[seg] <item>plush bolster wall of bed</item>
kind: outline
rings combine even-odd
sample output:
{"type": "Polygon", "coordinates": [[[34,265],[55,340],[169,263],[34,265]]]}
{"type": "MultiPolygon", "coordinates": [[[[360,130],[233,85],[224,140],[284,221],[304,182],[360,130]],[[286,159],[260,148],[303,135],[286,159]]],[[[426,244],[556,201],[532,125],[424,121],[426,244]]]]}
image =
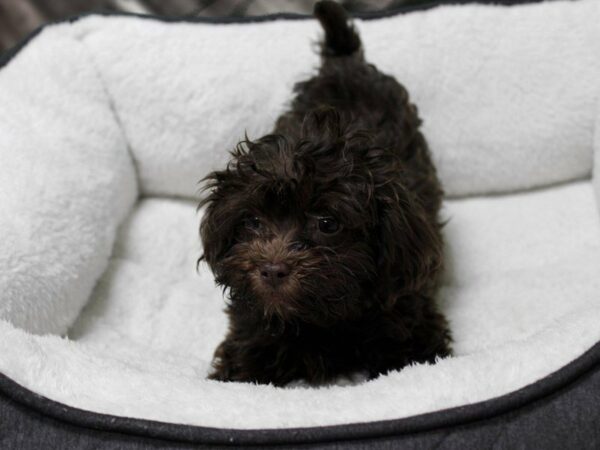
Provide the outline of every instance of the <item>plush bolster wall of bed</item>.
{"type": "Polygon", "coordinates": [[[198,181],[210,171],[224,166],[235,143],[247,133],[251,138],[267,133],[290,99],[294,83],[309,76],[319,63],[314,46],[321,32],[315,19],[282,15],[241,22],[167,21],[135,16],[89,16],[45,27],[4,61],[0,70],[0,447],[5,448],[109,448],[300,445],[308,447],[455,448],[599,448],[600,434],[600,1],[582,0],[506,6],[448,6],[357,20],[368,59],[403,83],[418,106],[447,197],[444,208],[447,261],[439,302],[453,329],[455,355],[431,365],[414,365],[367,382],[342,382],[326,387],[277,387],[206,380],[212,353],[226,331],[223,296],[205,265],[195,268],[201,250],[198,235],[198,181]]]}

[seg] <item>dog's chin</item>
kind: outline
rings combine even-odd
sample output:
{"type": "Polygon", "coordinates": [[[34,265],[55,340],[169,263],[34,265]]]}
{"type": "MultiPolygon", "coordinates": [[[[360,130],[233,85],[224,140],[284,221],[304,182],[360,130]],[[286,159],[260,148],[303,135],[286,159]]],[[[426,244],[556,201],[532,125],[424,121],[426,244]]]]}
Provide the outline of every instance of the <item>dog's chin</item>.
{"type": "Polygon", "coordinates": [[[339,301],[334,301],[330,299],[315,297],[301,291],[295,291],[293,294],[284,290],[266,288],[260,290],[260,294],[255,294],[255,300],[263,312],[263,318],[270,322],[274,320],[282,325],[289,324],[298,324],[302,323],[317,327],[328,327],[344,321],[355,319],[358,311],[353,311],[350,305],[356,302],[350,301],[343,307],[339,301]],[[338,308],[331,308],[334,304],[338,308]]]}
{"type": "Polygon", "coordinates": [[[291,292],[288,286],[283,286],[274,288],[269,286],[261,286],[252,288],[255,299],[259,306],[263,309],[265,318],[277,318],[285,322],[288,322],[298,318],[298,311],[296,305],[296,300],[298,296],[298,292],[291,292]]]}

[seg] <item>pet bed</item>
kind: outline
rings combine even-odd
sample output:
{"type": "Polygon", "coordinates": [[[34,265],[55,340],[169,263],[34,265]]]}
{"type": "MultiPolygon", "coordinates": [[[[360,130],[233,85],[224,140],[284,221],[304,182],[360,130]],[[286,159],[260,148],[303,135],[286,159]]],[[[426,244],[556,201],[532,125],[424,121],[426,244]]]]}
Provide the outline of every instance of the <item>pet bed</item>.
{"type": "Polygon", "coordinates": [[[227,152],[245,133],[254,138],[268,131],[289,100],[293,84],[309,75],[318,62],[313,45],[321,33],[316,21],[289,15],[226,23],[167,21],[132,16],[91,16],[48,26],[3,62],[0,79],[0,440],[8,448],[56,448],[220,445],[393,446],[457,448],[532,446],[539,448],[597,448],[600,443],[600,145],[600,1],[584,0],[512,6],[448,6],[357,21],[369,60],[404,82],[418,106],[447,197],[444,210],[448,263],[439,299],[453,329],[455,355],[432,365],[415,365],[365,383],[342,382],[317,389],[301,385],[281,388],[205,380],[212,353],[226,330],[222,295],[204,264],[197,274],[194,262],[201,252],[198,236],[197,180],[227,161],[227,152]]]}

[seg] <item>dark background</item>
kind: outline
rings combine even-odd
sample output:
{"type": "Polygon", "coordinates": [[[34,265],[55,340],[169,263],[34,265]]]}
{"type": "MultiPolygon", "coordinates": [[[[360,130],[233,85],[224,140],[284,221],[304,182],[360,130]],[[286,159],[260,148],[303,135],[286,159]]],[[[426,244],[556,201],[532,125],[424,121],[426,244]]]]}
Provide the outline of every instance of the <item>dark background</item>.
{"type": "MultiPolygon", "coordinates": [[[[176,17],[254,16],[280,12],[288,12],[310,14],[316,0],[112,0],[0,0],[0,53],[8,50],[32,31],[45,23],[64,19],[82,13],[100,11],[125,12],[176,17]]],[[[521,3],[517,0],[338,0],[351,12],[367,12],[398,9],[407,6],[415,6],[434,3],[521,3]]]]}

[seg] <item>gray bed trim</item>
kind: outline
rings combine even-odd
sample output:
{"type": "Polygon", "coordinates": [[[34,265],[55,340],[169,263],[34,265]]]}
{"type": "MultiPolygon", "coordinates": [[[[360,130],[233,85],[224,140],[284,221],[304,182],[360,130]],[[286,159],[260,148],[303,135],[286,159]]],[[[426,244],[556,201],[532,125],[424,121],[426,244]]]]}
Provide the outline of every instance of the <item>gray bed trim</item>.
{"type": "MultiPolygon", "coordinates": [[[[288,445],[320,445],[345,442],[344,446],[381,442],[432,442],[434,436],[452,436],[464,445],[472,438],[483,446],[461,448],[486,448],[492,430],[506,434],[508,429],[520,430],[521,434],[502,438],[515,444],[521,439],[551,439],[564,448],[600,448],[600,343],[561,369],[534,383],[512,393],[482,402],[401,419],[319,427],[282,429],[242,430],[189,426],[100,414],[67,406],[31,392],[0,373],[0,443],[39,442],[42,435],[51,434],[55,443],[74,435],[89,435],[92,440],[117,434],[125,441],[133,439],[156,439],[162,442],[215,445],[273,446],[288,445]],[[487,430],[481,437],[473,429],[487,430]],[[564,447],[567,442],[578,445],[564,447]]],[[[19,444],[8,448],[30,448],[19,444]]],[[[556,448],[549,444],[536,448],[556,448]]]]}

